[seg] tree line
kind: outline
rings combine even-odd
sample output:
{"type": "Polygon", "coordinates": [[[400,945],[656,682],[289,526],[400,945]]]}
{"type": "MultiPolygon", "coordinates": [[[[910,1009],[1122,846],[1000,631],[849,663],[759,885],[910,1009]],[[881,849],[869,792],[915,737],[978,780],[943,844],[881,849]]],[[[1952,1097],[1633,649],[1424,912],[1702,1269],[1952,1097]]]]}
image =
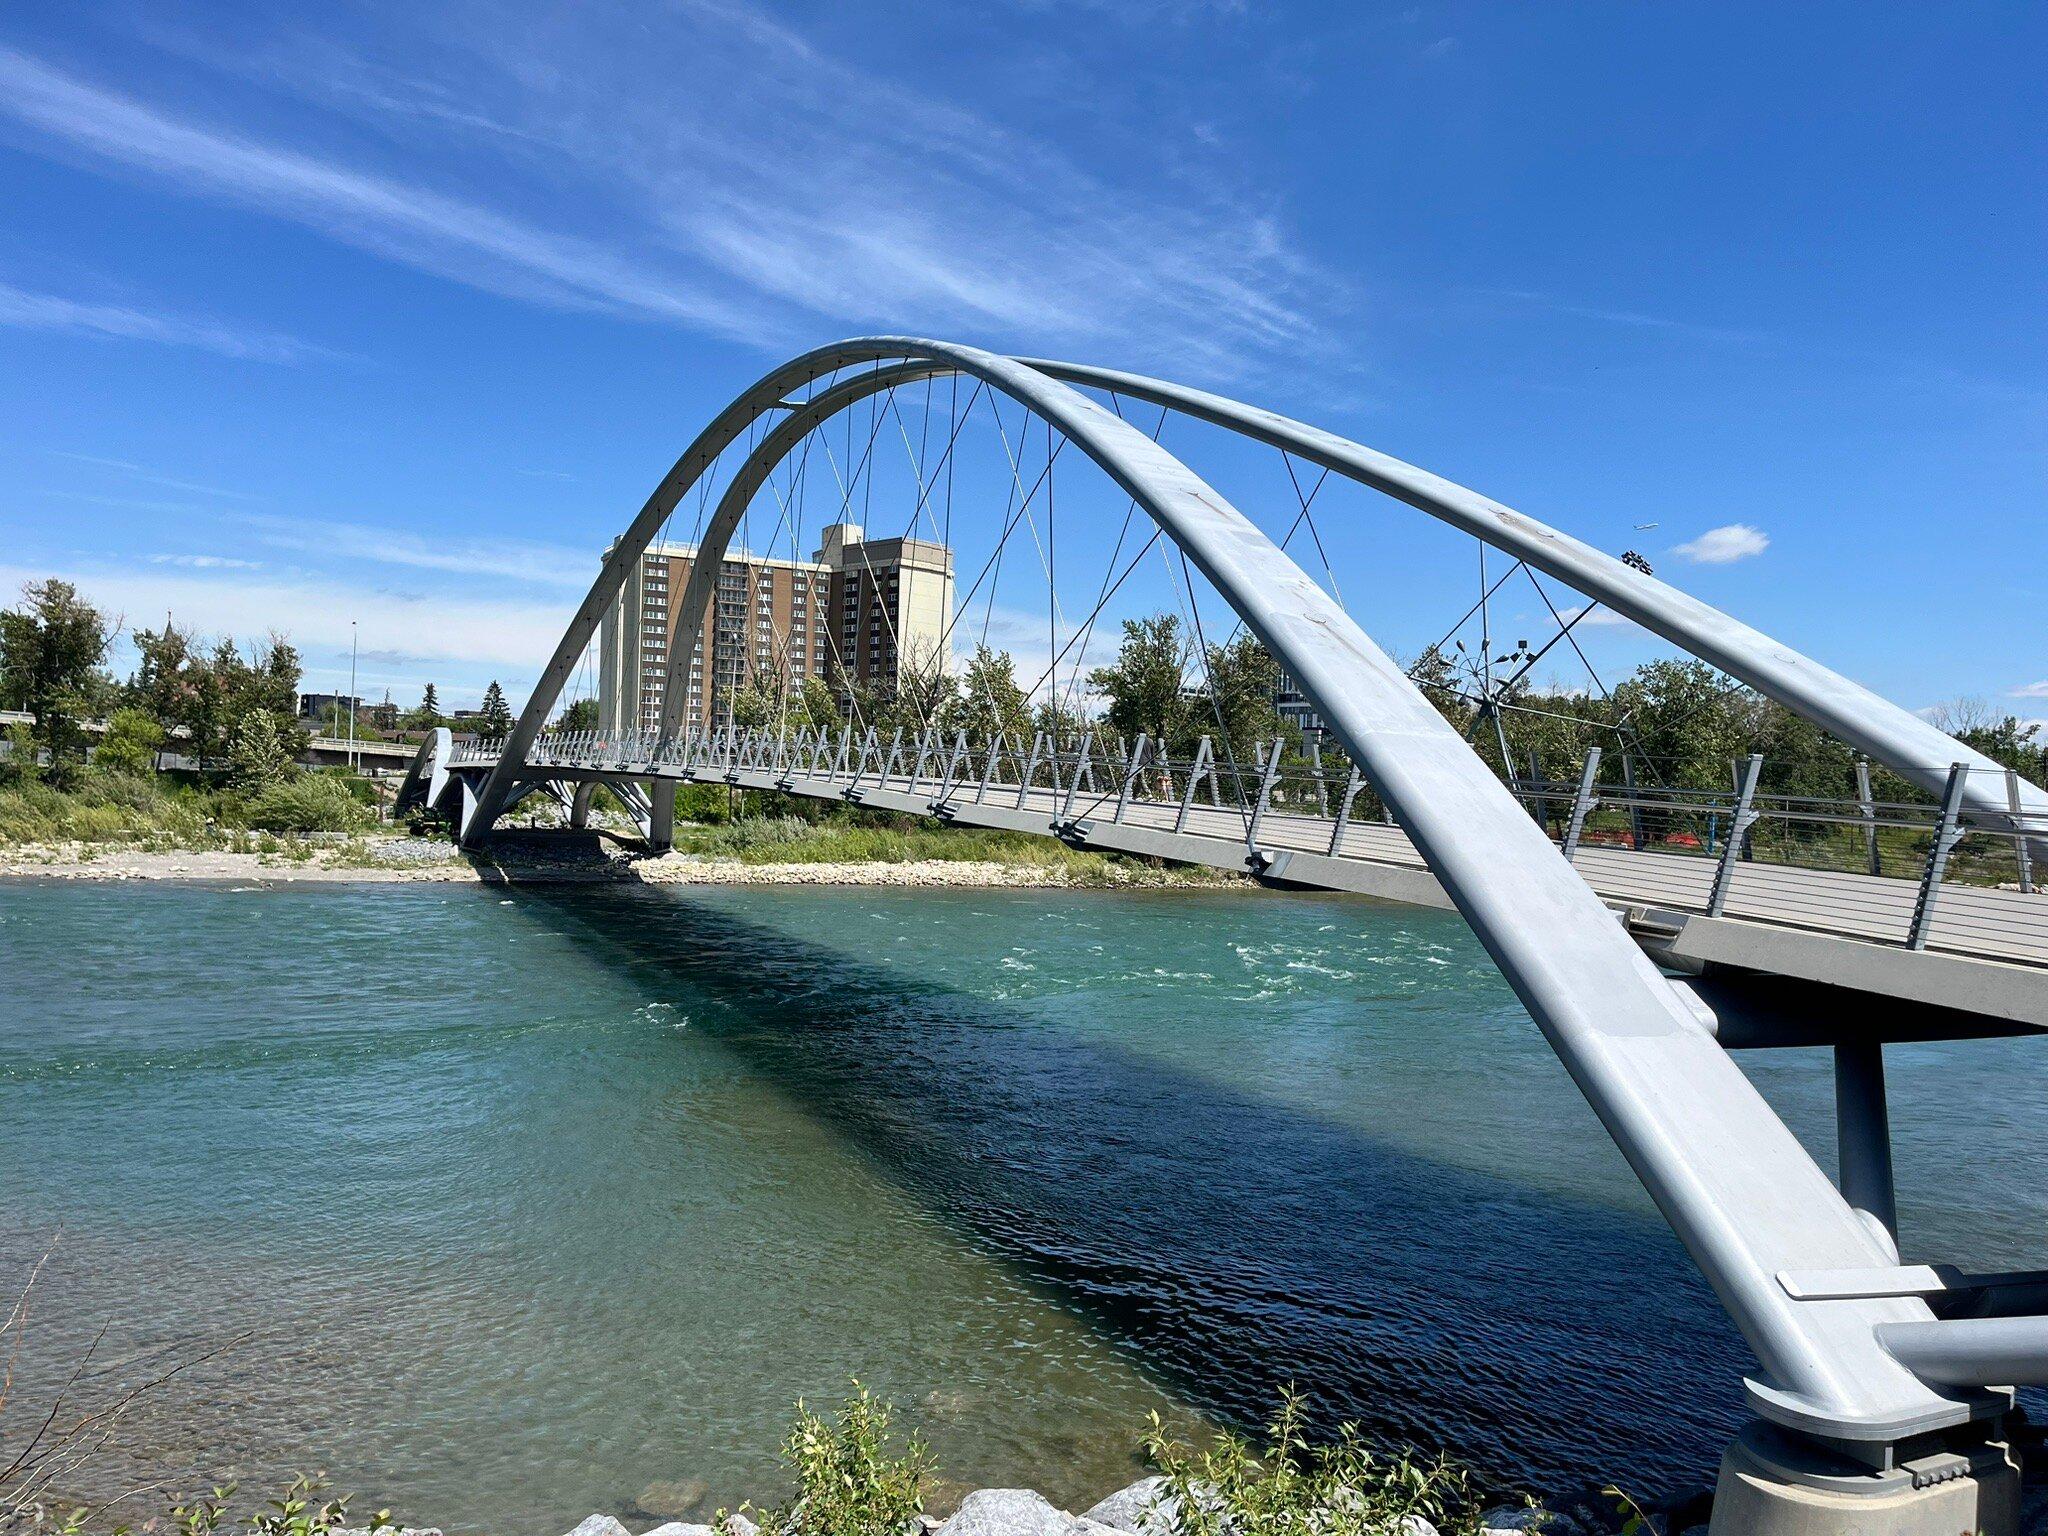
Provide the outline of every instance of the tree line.
{"type": "MultiPolygon", "coordinates": [[[[1260,747],[1281,742],[1283,767],[1305,763],[1311,750],[1298,719],[1277,707],[1285,675],[1276,658],[1252,633],[1238,632],[1219,642],[1194,635],[1175,613],[1124,620],[1116,659],[1087,673],[1085,695],[1029,697],[1009,653],[982,645],[959,670],[912,669],[894,690],[832,684],[818,678],[749,684],[732,697],[732,719],[742,728],[828,729],[874,726],[882,737],[934,729],[1028,745],[1038,731],[1069,738],[1088,728],[1129,750],[1141,734],[1175,761],[1188,761],[1206,735],[1217,757],[1248,770],[1260,747]]],[[[1570,689],[1520,676],[1493,677],[1499,658],[1479,660],[1431,647],[1409,664],[1408,674],[1432,705],[1503,779],[1575,784],[1593,747],[1601,748],[1600,782],[1651,788],[1728,791],[1737,765],[1754,753],[1763,756],[1759,787],[1766,794],[1848,800],[1856,794],[1855,750],[1781,704],[1695,659],[1663,659],[1640,665],[1605,688],[1570,689]]],[[[2048,777],[2048,745],[2037,726],[1967,698],[1931,712],[1934,722],[1957,739],[2037,783],[2048,777]]],[[[1877,769],[1872,780],[1879,799],[1924,799],[1922,792],[1877,769]]],[[[1335,738],[1322,738],[1313,749],[1326,773],[1344,774],[1350,765],[1335,738]]]]}

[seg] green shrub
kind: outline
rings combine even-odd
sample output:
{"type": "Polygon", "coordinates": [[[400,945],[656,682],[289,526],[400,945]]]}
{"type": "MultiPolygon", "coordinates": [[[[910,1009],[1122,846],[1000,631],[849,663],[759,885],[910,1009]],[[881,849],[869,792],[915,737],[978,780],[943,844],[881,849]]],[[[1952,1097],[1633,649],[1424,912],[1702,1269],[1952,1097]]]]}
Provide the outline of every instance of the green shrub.
{"type": "Polygon", "coordinates": [[[167,794],[156,777],[93,769],[78,773],[70,788],[60,788],[45,781],[24,781],[0,788],[0,843],[99,842],[162,834],[189,839],[204,832],[207,817],[203,799],[189,794],[167,794]]]}
{"type": "Polygon", "coordinates": [[[1155,1411],[1145,1450],[1166,1481],[1161,1495],[1178,1505],[1177,1530],[1187,1536],[1406,1536],[1413,1518],[1425,1519],[1446,1535],[1477,1532],[1477,1496],[1468,1476],[1443,1458],[1423,1459],[1410,1452],[1383,1454],[1368,1447],[1354,1424],[1341,1425],[1333,1442],[1310,1444],[1300,1395],[1284,1390],[1261,1452],[1236,1433],[1223,1432],[1211,1449],[1198,1454],[1165,1434],[1155,1411]]]}
{"type": "Polygon", "coordinates": [[[0,735],[9,749],[0,756],[0,784],[14,784],[39,780],[42,774],[39,764],[38,747],[28,726],[17,724],[6,728],[0,735]]]}
{"type": "Polygon", "coordinates": [[[796,1477],[796,1495],[790,1503],[762,1513],[761,1536],[900,1536],[922,1511],[924,1487],[933,1463],[924,1441],[912,1434],[900,1455],[891,1448],[892,1407],[874,1397],[856,1381],[853,1392],[830,1421],[808,1411],[799,1400],[796,1420],[783,1445],[782,1456],[796,1477]]]}
{"type": "Polygon", "coordinates": [[[812,825],[795,816],[744,817],[703,833],[692,841],[701,852],[741,855],[754,850],[782,847],[808,839],[813,833],[812,825]]]}
{"type": "Polygon", "coordinates": [[[154,768],[155,754],[166,738],[162,726],[146,712],[133,708],[124,708],[114,712],[109,720],[106,732],[93,755],[93,761],[99,768],[132,774],[144,774],[154,768]]]}
{"type": "Polygon", "coordinates": [[[248,801],[247,820],[250,827],[263,831],[283,833],[347,832],[363,828],[372,818],[356,801],[346,785],[326,775],[307,774],[270,783],[257,791],[248,801]]]}

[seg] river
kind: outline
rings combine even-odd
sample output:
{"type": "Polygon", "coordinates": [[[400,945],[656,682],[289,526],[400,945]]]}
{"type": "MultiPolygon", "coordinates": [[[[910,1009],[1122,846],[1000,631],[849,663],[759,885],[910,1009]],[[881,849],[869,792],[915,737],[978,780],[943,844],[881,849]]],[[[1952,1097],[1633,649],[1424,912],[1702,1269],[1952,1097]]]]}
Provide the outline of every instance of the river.
{"type": "MultiPolygon", "coordinates": [[[[958,1484],[1025,1484],[1082,1504],[1130,1479],[1147,1409],[1188,1425],[1256,1416],[1288,1380],[1376,1433],[1452,1450],[1507,1484],[1618,1479],[1656,1493],[1705,1479],[1740,1414],[1745,1351],[1490,962],[1455,917],[1338,898],[1255,893],[126,884],[0,881],[0,1258],[11,1285],[61,1229],[28,1329],[28,1394],[104,1326],[117,1379],[236,1340],[138,1408],[125,1446],[77,1479],[88,1493],[165,1466],[263,1483],[313,1467],[412,1520],[502,1536],[549,1536],[663,1478],[702,1478],[722,1503],[776,1493],[775,1446],[796,1397],[829,1402],[855,1376],[900,1405],[958,1484]]],[[[1994,1041],[1895,1050],[1894,1111],[1908,1255],[1997,1268],[2037,1262],[2048,1194],[2028,1171],[2048,1118],[2041,1050],[1994,1041]]],[[[1828,1062],[1820,1053],[1757,1053],[1743,1063],[1825,1163],[1830,1157],[1828,1062]]]]}

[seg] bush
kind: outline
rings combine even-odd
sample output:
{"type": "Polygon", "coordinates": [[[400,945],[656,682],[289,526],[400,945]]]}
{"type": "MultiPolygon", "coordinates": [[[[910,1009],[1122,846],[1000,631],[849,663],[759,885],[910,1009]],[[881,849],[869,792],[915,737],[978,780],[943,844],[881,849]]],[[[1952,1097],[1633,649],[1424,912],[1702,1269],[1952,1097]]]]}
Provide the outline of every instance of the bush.
{"type": "Polygon", "coordinates": [[[1167,1481],[1161,1495],[1178,1505],[1177,1531],[1187,1536],[1406,1536],[1418,1516],[1446,1534],[1477,1532],[1477,1497],[1468,1476],[1443,1458],[1423,1459],[1410,1452],[1384,1455],[1366,1446],[1355,1424],[1341,1425],[1333,1442],[1314,1446],[1307,1440],[1302,1398],[1291,1390],[1283,1392],[1262,1453],[1237,1433],[1223,1432],[1213,1448],[1199,1455],[1164,1434],[1155,1411],[1145,1451],[1167,1481]]]}
{"type": "Polygon", "coordinates": [[[105,735],[93,755],[94,764],[100,768],[131,774],[151,772],[155,764],[155,754],[165,739],[164,730],[151,716],[139,709],[125,708],[116,711],[109,720],[105,735]]]}
{"type": "Polygon", "coordinates": [[[799,817],[786,815],[773,817],[745,817],[708,831],[693,840],[693,845],[702,852],[740,855],[750,851],[784,846],[805,840],[814,834],[811,824],[799,817]]]}
{"type": "Polygon", "coordinates": [[[188,794],[166,794],[157,778],[95,769],[81,773],[72,787],[64,790],[43,781],[18,782],[0,790],[0,844],[17,843],[95,842],[158,834],[190,838],[205,832],[206,815],[203,802],[188,794]]]}
{"type": "Polygon", "coordinates": [[[13,784],[38,780],[41,776],[38,749],[30,729],[25,725],[17,724],[6,728],[0,737],[6,743],[7,751],[0,754],[0,784],[13,784]]]}
{"type": "Polygon", "coordinates": [[[899,1456],[890,1449],[892,1409],[854,1381],[855,1392],[829,1421],[797,1403],[797,1419],[782,1447],[783,1458],[795,1474],[797,1489],[793,1502],[761,1514],[762,1536],[900,1536],[922,1511],[924,1485],[933,1465],[926,1445],[913,1434],[899,1456]]]}
{"type": "Polygon", "coordinates": [[[275,782],[261,788],[248,800],[247,825],[258,830],[280,833],[348,832],[366,827],[372,817],[356,800],[344,783],[325,775],[307,774],[275,782]]]}

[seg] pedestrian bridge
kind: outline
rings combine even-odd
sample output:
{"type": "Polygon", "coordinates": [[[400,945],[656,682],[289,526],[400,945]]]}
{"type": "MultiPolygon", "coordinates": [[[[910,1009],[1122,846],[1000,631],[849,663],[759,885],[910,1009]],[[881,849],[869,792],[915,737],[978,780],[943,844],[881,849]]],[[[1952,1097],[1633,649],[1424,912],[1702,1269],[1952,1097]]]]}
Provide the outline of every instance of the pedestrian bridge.
{"type": "MultiPolygon", "coordinates": [[[[2031,891],[2033,865],[2048,854],[2048,794],[1906,710],[1620,559],[1456,484],[1304,423],[1158,379],[911,338],[872,338],[825,347],[768,372],[704,428],[623,532],[506,740],[458,748],[441,732],[420,749],[401,801],[443,808],[472,848],[524,797],[553,795],[580,821],[607,785],[658,847],[672,839],[675,786],[688,781],[807,796],[1242,871],[1268,882],[1455,908],[1488,950],[1751,1346],[1747,1397],[1767,1428],[1732,1450],[1716,1530],[1752,1529],[1787,1500],[1860,1500],[1851,1525],[1767,1527],[1918,1532],[1907,1507],[2001,1534],[2014,1528],[2016,1491],[2000,1450],[2015,1385],[2048,1384],[2048,1273],[1980,1274],[1959,1254],[1913,1254],[1897,1223],[1884,1079],[1887,1044],[2048,1029],[2048,899],[2031,891]],[[1016,413],[995,418],[1014,483],[1003,539],[1025,522],[1044,483],[1045,540],[1029,525],[1049,587],[1055,570],[1049,477],[1059,453],[1075,448],[1155,530],[1142,547],[1179,563],[1193,605],[1197,574],[1279,661],[1345,754],[1341,772],[1223,732],[1180,751],[1079,726],[986,735],[915,724],[701,731],[683,719],[691,646],[669,657],[658,728],[642,733],[564,733],[544,728],[607,610],[669,519],[695,503],[699,551],[672,633],[697,635],[725,552],[758,498],[777,501],[821,442],[844,514],[885,425],[897,431],[914,470],[913,528],[945,484],[956,437],[983,395],[1016,413]],[[1502,778],[1327,591],[1276,540],[1160,442],[1168,418],[1189,419],[1313,469],[1370,488],[1580,596],[1538,658],[1598,605],[1777,701],[1910,787],[1917,799],[1794,800],[1764,793],[1760,759],[1739,766],[1726,795],[1603,784],[1596,753],[1572,782],[1502,778]],[[1789,1131],[1739,1068],[1731,1046],[1823,1046],[1834,1054],[1838,1138],[1818,1158],[1789,1131]],[[948,408],[944,455],[928,459],[935,380],[970,383],[966,408],[948,408]],[[1025,485],[1024,425],[1038,423],[1046,443],[1039,480],[1025,485]],[[913,387],[927,391],[921,435],[911,433],[895,402],[913,387]],[[1124,414],[1134,401],[1160,412],[1150,432],[1124,414]],[[854,416],[867,423],[868,451],[854,458],[854,416]],[[2013,877],[1987,884],[1988,861],[2013,877]]],[[[1487,657],[1473,718],[1497,723],[1508,704],[1487,657]]],[[[1053,704],[1064,637],[1078,632],[1052,592],[1053,704]]],[[[1127,575],[1119,536],[1090,623],[1127,575]]],[[[1294,484],[1311,532],[1315,492],[1294,484]]]]}

